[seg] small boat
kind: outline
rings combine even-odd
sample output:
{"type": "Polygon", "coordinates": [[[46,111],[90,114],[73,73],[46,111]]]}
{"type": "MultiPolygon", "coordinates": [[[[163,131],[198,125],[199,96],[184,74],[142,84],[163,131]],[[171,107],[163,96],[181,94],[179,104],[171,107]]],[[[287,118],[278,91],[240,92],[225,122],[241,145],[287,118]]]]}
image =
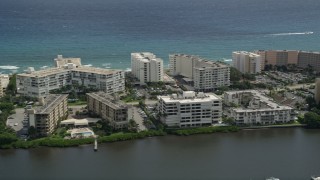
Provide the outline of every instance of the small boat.
{"type": "Polygon", "coordinates": [[[279,178],[271,177],[267,178],[265,179],[267,180],[281,180],[279,178]]]}
{"type": "Polygon", "coordinates": [[[320,180],[320,177],[317,177],[311,176],[311,180],[320,180]]]}

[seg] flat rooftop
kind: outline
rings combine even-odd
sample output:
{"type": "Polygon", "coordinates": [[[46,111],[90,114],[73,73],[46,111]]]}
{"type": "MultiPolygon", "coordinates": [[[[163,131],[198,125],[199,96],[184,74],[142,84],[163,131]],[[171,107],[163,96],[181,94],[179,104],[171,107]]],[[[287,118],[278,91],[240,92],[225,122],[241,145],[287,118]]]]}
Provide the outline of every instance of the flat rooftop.
{"type": "Polygon", "coordinates": [[[43,70],[35,71],[34,71],[30,73],[24,73],[18,74],[18,76],[31,77],[44,77],[57,74],[63,73],[78,72],[94,73],[97,74],[107,75],[119,72],[121,72],[121,70],[106,69],[91,67],[79,66],[81,67],[71,69],[65,68],[64,67],[58,68],[51,68],[43,70]]]}
{"type": "Polygon", "coordinates": [[[255,53],[244,51],[235,51],[232,53],[241,54],[248,55],[252,57],[260,57],[260,55],[255,53]]]}
{"type": "Polygon", "coordinates": [[[97,92],[89,93],[87,93],[87,95],[107,105],[115,109],[121,109],[128,108],[127,104],[126,104],[123,102],[119,100],[115,100],[115,98],[111,95],[109,95],[101,91],[97,92]]]}
{"type": "Polygon", "coordinates": [[[196,93],[193,91],[184,91],[183,94],[174,94],[167,96],[158,96],[158,98],[168,103],[172,102],[187,103],[188,103],[207,102],[215,100],[221,100],[221,98],[216,95],[212,93],[205,93],[199,92],[201,93],[196,93]]]}
{"type": "Polygon", "coordinates": [[[203,69],[207,68],[222,67],[230,67],[225,64],[212,60],[210,60],[203,58],[200,57],[195,55],[179,54],[172,54],[169,56],[182,57],[183,57],[191,59],[194,61],[195,61],[194,68],[205,68],[203,69]]]}
{"type": "Polygon", "coordinates": [[[44,105],[39,107],[35,108],[35,114],[48,114],[57,106],[64,100],[67,99],[68,95],[64,94],[49,94],[44,100],[44,105]]]}
{"type": "Polygon", "coordinates": [[[245,90],[243,91],[232,91],[224,92],[228,95],[233,95],[246,93],[250,93],[252,96],[252,98],[258,98],[260,101],[261,102],[265,103],[269,108],[262,108],[256,109],[240,107],[241,108],[234,108],[233,110],[237,111],[238,112],[248,112],[265,111],[283,110],[294,109],[288,106],[284,106],[277,103],[271,98],[264,95],[260,92],[256,90],[245,90]]]}
{"type": "Polygon", "coordinates": [[[135,57],[135,59],[143,62],[147,62],[154,61],[160,62],[164,61],[160,58],[156,58],[156,55],[152,54],[154,53],[148,52],[134,52],[136,53],[131,53],[131,56],[134,57],[135,57]]]}

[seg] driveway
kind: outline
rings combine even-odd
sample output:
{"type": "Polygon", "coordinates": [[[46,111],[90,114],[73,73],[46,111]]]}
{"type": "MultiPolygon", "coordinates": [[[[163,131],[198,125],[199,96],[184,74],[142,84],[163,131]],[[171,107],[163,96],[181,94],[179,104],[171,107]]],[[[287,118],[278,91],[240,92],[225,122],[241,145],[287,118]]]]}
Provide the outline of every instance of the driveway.
{"type": "Polygon", "coordinates": [[[132,119],[138,124],[138,131],[140,131],[147,130],[147,129],[143,122],[144,122],[144,118],[143,118],[141,113],[139,113],[139,110],[142,111],[140,108],[133,106],[128,109],[128,118],[129,120],[132,119]]]}
{"type": "Polygon", "coordinates": [[[11,127],[19,134],[26,134],[28,128],[27,126],[23,127],[23,120],[24,120],[26,115],[25,113],[25,109],[23,108],[19,108],[15,109],[16,113],[9,116],[7,120],[6,125],[11,127]]]}

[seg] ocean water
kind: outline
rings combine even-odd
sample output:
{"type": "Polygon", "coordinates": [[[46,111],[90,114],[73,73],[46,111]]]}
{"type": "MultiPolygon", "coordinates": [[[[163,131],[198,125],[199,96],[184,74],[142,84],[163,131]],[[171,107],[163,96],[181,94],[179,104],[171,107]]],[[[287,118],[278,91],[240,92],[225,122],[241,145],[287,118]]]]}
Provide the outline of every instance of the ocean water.
{"type": "Polygon", "coordinates": [[[84,64],[101,67],[110,64],[111,68],[125,69],[130,67],[130,53],[137,51],[151,51],[164,60],[168,65],[168,53],[177,53],[195,54],[212,60],[230,59],[232,51],[241,50],[251,51],[258,49],[296,49],[316,51],[320,51],[320,0],[314,0],[166,0],[43,0],[0,0],[0,72],[22,72],[26,67],[33,66],[37,68],[53,65],[53,59],[58,54],[62,54],[66,57],[81,57],[84,64]]]}

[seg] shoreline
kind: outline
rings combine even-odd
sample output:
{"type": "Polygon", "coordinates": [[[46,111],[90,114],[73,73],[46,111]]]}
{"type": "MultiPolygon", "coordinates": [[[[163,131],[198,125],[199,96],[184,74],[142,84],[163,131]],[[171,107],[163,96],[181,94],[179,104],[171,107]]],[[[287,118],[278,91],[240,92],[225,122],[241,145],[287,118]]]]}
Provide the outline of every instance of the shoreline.
{"type": "MultiPolygon", "coordinates": [[[[230,126],[210,127],[206,127],[185,129],[169,130],[165,131],[159,130],[143,131],[135,133],[120,133],[112,134],[108,136],[98,137],[98,144],[104,144],[124,141],[128,141],[148,138],[164,136],[185,136],[200,135],[220,133],[234,133],[239,132],[243,130],[256,130],[263,129],[286,128],[302,128],[307,125],[300,125],[294,124],[296,125],[284,125],[266,126],[244,127],[230,126]]],[[[0,150],[11,149],[30,149],[46,147],[53,148],[58,148],[79,147],[85,145],[93,145],[94,141],[94,138],[74,139],[66,139],[58,138],[47,137],[28,141],[18,140],[8,145],[4,145],[0,147],[0,150]]]]}

